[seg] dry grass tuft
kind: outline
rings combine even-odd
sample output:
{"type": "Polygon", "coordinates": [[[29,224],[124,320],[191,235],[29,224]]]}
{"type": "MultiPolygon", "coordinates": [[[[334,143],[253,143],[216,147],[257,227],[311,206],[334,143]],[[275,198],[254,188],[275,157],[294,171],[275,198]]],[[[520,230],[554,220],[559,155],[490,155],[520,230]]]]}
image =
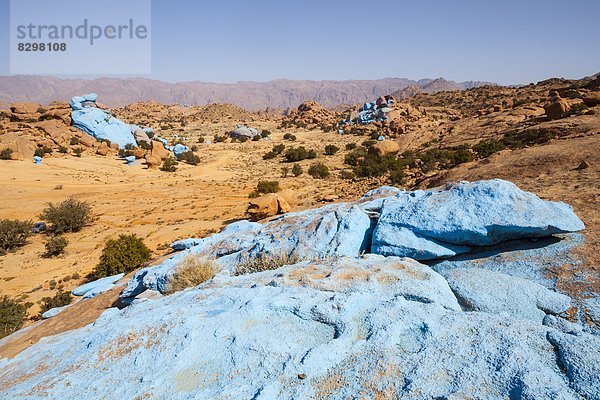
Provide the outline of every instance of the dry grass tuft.
{"type": "Polygon", "coordinates": [[[187,288],[194,287],[211,279],[217,273],[218,268],[215,262],[199,256],[195,254],[190,254],[184,258],[176,268],[175,272],[171,277],[168,284],[167,294],[169,294],[181,291],[187,288]]]}
{"type": "Polygon", "coordinates": [[[251,258],[249,257],[243,260],[236,268],[235,275],[241,275],[266,271],[270,270],[274,270],[287,265],[291,265],[301,261],[299,257],[295,255],[283,254],[260,254],[259,256],[251,258]]]}

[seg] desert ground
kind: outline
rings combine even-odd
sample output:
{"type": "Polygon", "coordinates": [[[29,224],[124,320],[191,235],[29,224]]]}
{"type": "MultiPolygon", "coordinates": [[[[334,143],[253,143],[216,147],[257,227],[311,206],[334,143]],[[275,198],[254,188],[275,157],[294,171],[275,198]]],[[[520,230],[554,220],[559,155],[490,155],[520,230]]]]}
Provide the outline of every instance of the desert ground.
{"type": "MultiPolygon", "coordinates": [[[[304,114],[301,110],[284,117],[279,110],[252,113],[230,105],[191,107],[144,102],[113,110],[115,115],[127,122],[153,127],[168,141],[182,140],[186,145],[193,146],[201,161],[195,166],[180,162],[175,173],[147,167],[142,154],[133,165],[127,165],[114,149],[101,156],[92,146],[77,158],[71,151],[55,152],[38,166],[28,158],[0,161],[0,218],[39,221],[38,216],[48,203],[72,198],[89,202],[96,220],[79,232],[66,234],[69,244],[65,254],[52,258],[43,258],[45,235],[34,235],[25,246],[0,258],[0,294],[35,304],[28,310],[31,317],[38,315],[40,300],[54,295],[60,290],[70,290],[85,282],[98,261],[105,242],[122,234],[135,234],[141,237],[153,252],[153,265],[170,253],[169,244],[179,239],[205,236],[219,231],[232,222],[247,218],[248,197],[262,180],[278,181],[281,189],[291,189],[298,199],[293,211],[315,207],[326,203],[356,200],[369,189],[393,183],[387,176],[343,179],[339,173],[353,169],[344,161],[353,145],[359,148],[382,131],[399,145],[399,151],[420,154],[432,149],[454,149],[462,145],[472,145],[516,131],[554,132],[551,139],[518,148],[507,148],[481,159],[477,158],[451,166],[419,169],[419,162],[405,166],[406,181],[396,186],[406,189],[428,188],[462,180],[507,179],[547,200],[563,201],[571,205],[586,225],[585,244],[577,249],[584,262],[578,266],[567,265],[552,272],[558,288],[574,298],[583,298],[600,291],[599,265],[600,225],[598,210],[600,191],[600,106],[585,107],[584,111],[549,120],[545,117],[544,104],[549,101],[549,91],[567,87],[574,82],[550,81],[524,89],[483,88],[457,92],[443,92],[432,95],[421,94],[401,101],[397,126],[372,124],[343,136],[329,126],[346,114],[311,103],[304,114]],[[296,177],[282,171],[294,164],[283,162],[281,156],[267,160],[262,157],[278,144],[293,147],[302,146],[317,153],[316,159],[299,161],[305,173],[296,177]],[[210,142],[214,135],[223,135],[240,123],[272,132],[267,140],[239,142],[210,142]],[[332,175],[325,179],[315,179],[305,172],[317,161],[327,165],[332,175]],[[325,155],[325,145],[335,145],[340,149],[335,155],[325,155]],[[286,140],[289,135],[295,135],[295,141],[286,140]]],[[[3,346],[3,354],[11,356],[45,335],[71,329],[93,321],[118,295],[117,289],[94,300],[101,306],[82,309],[74,308],[60,317],[37,324],[24,340],[16,339],[3,346]],[[77,312],[81,317],[75,322],[71,321],[77,312]]],[[[9,121],[1,127],[3,132],[35,132],[36,121],[9,121]]],[[[583,104],[576,97],[569,105],[583,104]]]]}

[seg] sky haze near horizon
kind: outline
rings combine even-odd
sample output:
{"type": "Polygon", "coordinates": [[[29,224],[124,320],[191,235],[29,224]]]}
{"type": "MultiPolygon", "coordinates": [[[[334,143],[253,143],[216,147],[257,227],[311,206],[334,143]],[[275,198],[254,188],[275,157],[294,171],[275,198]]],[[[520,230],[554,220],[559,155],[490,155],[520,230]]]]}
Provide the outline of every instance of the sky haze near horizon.
{"type": "MultiPolygon", "coordinates": [[[[168,1],[152,0],[152,73],[141,77],[171,82],[197,80],[210,82],[265,81],[277,79],[313,80],[377,79],[387,77],[397,77],[413,79],[444,77],[456,81],[475,80],[496,82],[502,84],[522,84],[554,77],[578,78],[600,72],[600,49],[597,42],[600,35],[600,0],[573,0],[568,3],[556,0],[488,1],[465,0],[395,1],[380,3],[361,1],[306,0],[301,2],[266,0],[217,2],[174,0],[168,1]]],[[[0,52],[5,56],[0,58],[0,75],[9,75],[9,0],[0,0],[0,52]]],[[[73,3],[75,7],[86,3],[73,3]]]]}

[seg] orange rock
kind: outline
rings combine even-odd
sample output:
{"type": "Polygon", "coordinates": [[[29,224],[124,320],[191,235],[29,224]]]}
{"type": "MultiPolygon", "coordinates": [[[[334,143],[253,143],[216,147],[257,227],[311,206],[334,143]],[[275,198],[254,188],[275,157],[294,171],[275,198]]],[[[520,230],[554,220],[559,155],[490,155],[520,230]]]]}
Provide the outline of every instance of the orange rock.
{"type": "Polygon", "coordinates": [[[377,143],[371,146],[370,151],[377,155],[382,156],[397,154],[400,150],[400,147],[397,142],[390,140],[385,140],[377,143]]]}
{"type": "Polygon", "coordinates": [[[247,211],[251,218],[251,219],[255,221],[277,215],[279,208],[279,203],[278,194],[271,193],[260,197],[253,199],[249,202],[249,206],[247,211]]]}

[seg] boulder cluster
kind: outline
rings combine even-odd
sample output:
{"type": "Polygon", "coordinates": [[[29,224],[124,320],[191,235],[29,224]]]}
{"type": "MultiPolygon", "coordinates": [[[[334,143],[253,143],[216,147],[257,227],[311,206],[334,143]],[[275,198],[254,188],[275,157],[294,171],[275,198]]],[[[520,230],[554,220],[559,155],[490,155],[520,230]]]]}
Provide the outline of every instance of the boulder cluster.
{"type": "Polygon", "coordinates": [[[57,398],[99,397],[132,398],[141,396],[178,398],[331,399],[362,398],[521,398],[600,399],[600,320],[600,298],[597,293],[582,302],[557,291],[544,269],[570,261],[572,247],[582,240],[577,232],[585,227],[567,204],[545,201],[501,179],[471,183],[463,182],[432,190],[409,192],[386,186],[370,192],[356,202],[329,205],[316,209],[287,214],[266,223],[239,221],[210,237],[178,241],[171,246],[178,252],[160,264],[137,271],[121,295],[125,309],[108,309],[94,324],[37,343],[11,360],[0,360],[0,387],[9,398],[46,395],[57,398]],[[216,262],[220,270],[213,279],[189,290],[163,296],[179,264],[191,255],[216,262]],[[291,260],[275,269],[266,268],[261,272],[240,275],[246,262],[259,257],[291,260]]]}
{"type": "Polygon", "coordinates": [[[336,113],[324,107],[320,104],[314,101],[305,101],[298,106],[297,109],[288,114],[282,122],[282,127],[286,128],[289,127],[312,129],[320,128],[321,129],[326,128],[328,129],[336,124],[336,113]]]}

